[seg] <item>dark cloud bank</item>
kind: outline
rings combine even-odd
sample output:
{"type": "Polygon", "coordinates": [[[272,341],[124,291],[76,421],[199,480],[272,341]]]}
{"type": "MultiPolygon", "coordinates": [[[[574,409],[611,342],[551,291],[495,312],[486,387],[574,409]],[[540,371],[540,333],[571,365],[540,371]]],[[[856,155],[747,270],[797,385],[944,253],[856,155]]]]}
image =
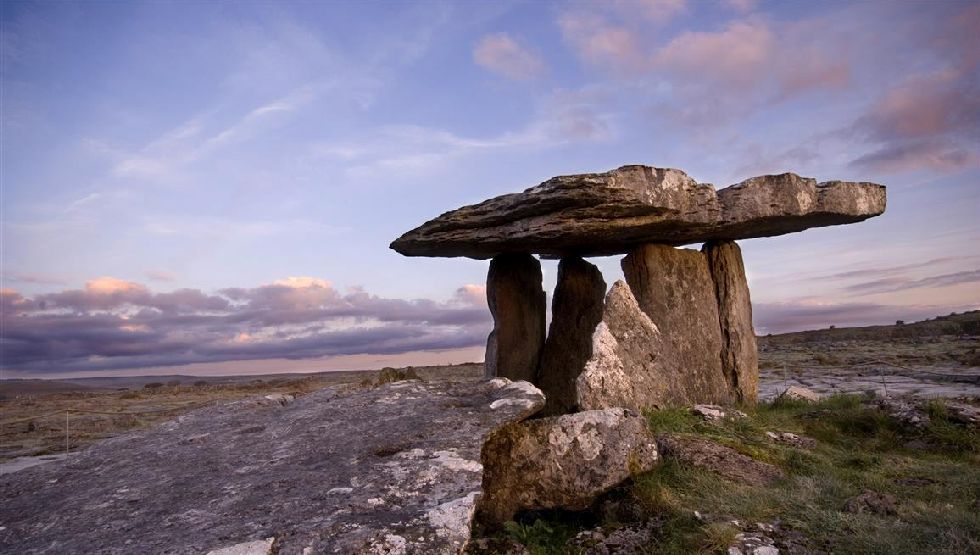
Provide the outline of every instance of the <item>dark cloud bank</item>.
{"type": "Polygon", "coordinates": [[[127,369],[253,359],[302,359],[351,354],[396,354],[421,350],[444,350],[483,344],[491,327],[491,318],[478,288],[463,287],[451,301],[385,299],[357,289],[344,295],[320,280],[246,288],[226,289],[210,295],[190,288],[167,293],[153,293],[141,285],[106,278],[90,282],[85,289],[64,291],[27,298],[11,290],[2,291],[2,345],[4,369],[33,373],[127,369]]]}
{"type": "MultiPolygon", "coordinates": [[[[228,288],[211,295],[191,288],[156,294],[141,285],[105,277],[88,283],[85,289],[69,290],[27,298],[10,289],[0,292],[3,331],[0,335],[4,369],[35,375],[79,371],[106,371],[242,360],[283,359],[310,359],[329,356],[363,354],[386,355],[482,346],[492,325],[482,286],[462,286],[450,301],[386,299],[355,289],[343,295],[325,281],[308,278],[292,278],[275,284],[251,288],[228,288]]],[[[976,307],[900,306],[860,303],[830,305],[757,303],[754,310],[758,333],[773,333],[825,327],[887,323],[900,319],[909,321],[976,307]]]]}

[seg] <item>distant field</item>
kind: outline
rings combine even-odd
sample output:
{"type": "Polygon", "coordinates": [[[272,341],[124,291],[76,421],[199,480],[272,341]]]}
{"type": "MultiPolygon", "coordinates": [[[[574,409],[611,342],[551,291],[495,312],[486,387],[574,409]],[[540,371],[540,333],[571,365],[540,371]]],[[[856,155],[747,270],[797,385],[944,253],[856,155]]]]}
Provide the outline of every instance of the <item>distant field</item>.
{"type": "MultiPolygon", "coordinates": [[[[251,396],[281,393],[299,396],[327,386],[373,382],[381,371],[350,371],[346,372],[327,372],[308,375],[250,376],[213,378],[173,377],[102,378],[88,380],[90,384],[80,384],[76,381],[4,380],[0,385],[0,455],[0,462],[19,457],[65,452],[66,411],[68,413],[68,448],[73,451],[99,440],[168,420],[193,409],[212,404],[231,401],[251,396]],[[120,390],[115,386],[126,387],[119,384],[127,384],[132,389],[120,390]]],[[[422,379],[469,379],[483,376],[483,363],[411,368],[422,379]]]]}

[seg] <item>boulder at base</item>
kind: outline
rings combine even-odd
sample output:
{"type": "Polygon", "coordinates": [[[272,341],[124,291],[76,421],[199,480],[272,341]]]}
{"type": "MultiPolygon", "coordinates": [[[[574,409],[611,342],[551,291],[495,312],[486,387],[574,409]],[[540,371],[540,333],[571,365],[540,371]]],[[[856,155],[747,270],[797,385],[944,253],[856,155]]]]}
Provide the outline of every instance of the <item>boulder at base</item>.
{"type": "Polygon", "coordinates": [[[483,448],[482,459],[484,466],[484,495],[479,502],[479,518],[484,522],[498,524],[512,519],[515,513],[522,510],[558,508],[576,510],[587,509],[596,498],[636,474],[652,469],[658,459],[655,440],[648,430],[645,419],[637,413],[620,408],[613,408],[538,419],[509,425],[493,433],[483,448]]]}
{"type": "Polygon", "coordinates": [[[199,410],[154,428],[102,441],[71,459],[71,463],[42,465],[0,477],[0,552],[24,554],[104,553],[190,554],[247,546],[273,539],[278,553],[459,553],[469,539],[471,522],[484,477],[479,451],[488,433],[539,411],[544,406],[543,394],[529,383],[497,379],[483,382],[446,383],[398,382],[374,388],[332,387],[303,396],[283,406],[279,401],[259,398],[199,410]]]}

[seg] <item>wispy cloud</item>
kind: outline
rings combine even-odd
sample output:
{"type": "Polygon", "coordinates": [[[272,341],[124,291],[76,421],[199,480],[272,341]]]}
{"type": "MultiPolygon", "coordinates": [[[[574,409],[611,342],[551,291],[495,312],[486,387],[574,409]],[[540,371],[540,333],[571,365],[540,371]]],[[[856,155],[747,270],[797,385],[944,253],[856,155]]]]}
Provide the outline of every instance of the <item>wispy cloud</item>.
{"type": "Polygon", "coordinates": [[[507,33],[497,33],[482,37],[475,46],[473,56],[476,63],[485,68],[513,80],[524,80],[532,78],[540,74],[544,69],[544,64],[540,56],[521,44],[507,33]]]}
{"type": "Polygon", "coordinates": [[[824,328],[831,325],[840,327],[891,324],[898,320],[912,321],[921,320],[952,312],[980,309],[980,304],[951,306],[947,305],[891,305],[872,303],[811,302],[757,303],[753,305],[753,316],[756,332],[760,334],[785,332],[824,328]]]}
{"type": "Polygon", "coordinates": [[[614,132],[612,116],[601,108],[603,92],[585,89],[578,91],[556,90],[540,102],[535,117],[521,129],[487,137],[467,137],[442,129],[410,125],[382,126],[363,138],[351,141],[318,143],[309,149],[311,157],[331,159],[346,164],[348,173],[364,177],[393,171],[408,172],[424,172],[468,154],[520,148],[552,148],[574,143],[584,143],[609,139],[614,132]]]}
{"type": "Polygon", "coordinates": [[[860,294],[873,294],[923,288],[945,287],[955,285],[973,283],[980,283],[980,270],[970,270],[916,279],[900,276],[894,276],[884,277],[870,281],[859,283],[845,287],[844,290],[849,293],[860,294]]]}

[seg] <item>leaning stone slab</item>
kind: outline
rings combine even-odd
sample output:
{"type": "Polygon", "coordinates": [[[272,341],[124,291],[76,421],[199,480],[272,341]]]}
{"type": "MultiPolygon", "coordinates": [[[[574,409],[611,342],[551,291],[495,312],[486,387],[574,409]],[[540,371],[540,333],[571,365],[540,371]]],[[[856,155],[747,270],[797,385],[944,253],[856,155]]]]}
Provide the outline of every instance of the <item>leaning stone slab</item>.
{"type": "Polygon", "coordinates": [[[685,396],[683,384],[686,377],[662,357],[662,337],[658,328],[641,310],[628,285],[621,280],[614,283],[606,297],[602,321],[597,326],[592,337],[592,354],[576,381],[576,404],[580,410],[597,410],[615,407],[622,407],[638,410],[667,403],[669,399],[685,396]]]}
{"type": "Polygon", "coordinates": [[[544,407],[544,396],[529,383],[497,379],[483,382],[446,383],[396,382],[373,388],[331,387],[296,399],[284,406],[276,399],[258,398],[199,410],[151,429],[106,440],[87,449],[70,462],[39,466],[0,477],[0,552],[50,554],[77,553],[125,554],[138,553],[171,554],[204,553],[230,548],[265,548],[272,537],[278,553],[460,553],[470,537],[470,522],[484,482],[480,451],[485,437],[496,429],[529,416],[544,407]]]}
{"type": "Polygon", "coordinates": [[[485,469],[483,482],[484,494],[479,503],[478,516],[483,522],[499,524],[511,519],[520,510],[563,508],[573,510],[587,509],[597,497],[635,475],[652,469],[658,458],[655,440],[648,430],[645,419],[637,413],[618,408],[537,419],[511,424],[491,434],[483,448],[482,461],[485,469]]]}
{"type": "Polygon", "coordinates": [[[503,253],[528,252],[550,257],[611,255],[624,253],[645,242],[675,245],[781,235],[810,228],[858,222],[885,212],[885,187],[873,183],[832,181],[822,183],[790,173],[755,177],[716,192],[712,185],[698,183],[681,170],[630,164],[608,172],[555,177],[521,193],[503,195],[477,204],[450,211],[399,237],[390,247],[407,256],[462,256],[486,260],[503,253]]]}
{"type": "Polygon", "coordinates": [[[696,250],[675,248],[665,245],[649,244],[637,248],[621,261],[625,277],[642,310],[663,333],[662,356],[676,369],[682,373],[685,396],[675,400],[686,404],[695,403],[728,404],[733,396],[732,388],[722,369],[722,335],[716,290],[706,255],[696,250]]]}
{"type": "Polygon", "coordinates": [[[491,262],[487,280],[487,293],[488,303],[494,322],[494,327],[488,338],[485,360],[485,371],[488,378],[497,376],[533,382],[536,378],[542,350],[545,342],[546,316],[546,295],[542,287],[542,276],[540,262],[530,254],[510,254],[494,258],[491,262]]]}

